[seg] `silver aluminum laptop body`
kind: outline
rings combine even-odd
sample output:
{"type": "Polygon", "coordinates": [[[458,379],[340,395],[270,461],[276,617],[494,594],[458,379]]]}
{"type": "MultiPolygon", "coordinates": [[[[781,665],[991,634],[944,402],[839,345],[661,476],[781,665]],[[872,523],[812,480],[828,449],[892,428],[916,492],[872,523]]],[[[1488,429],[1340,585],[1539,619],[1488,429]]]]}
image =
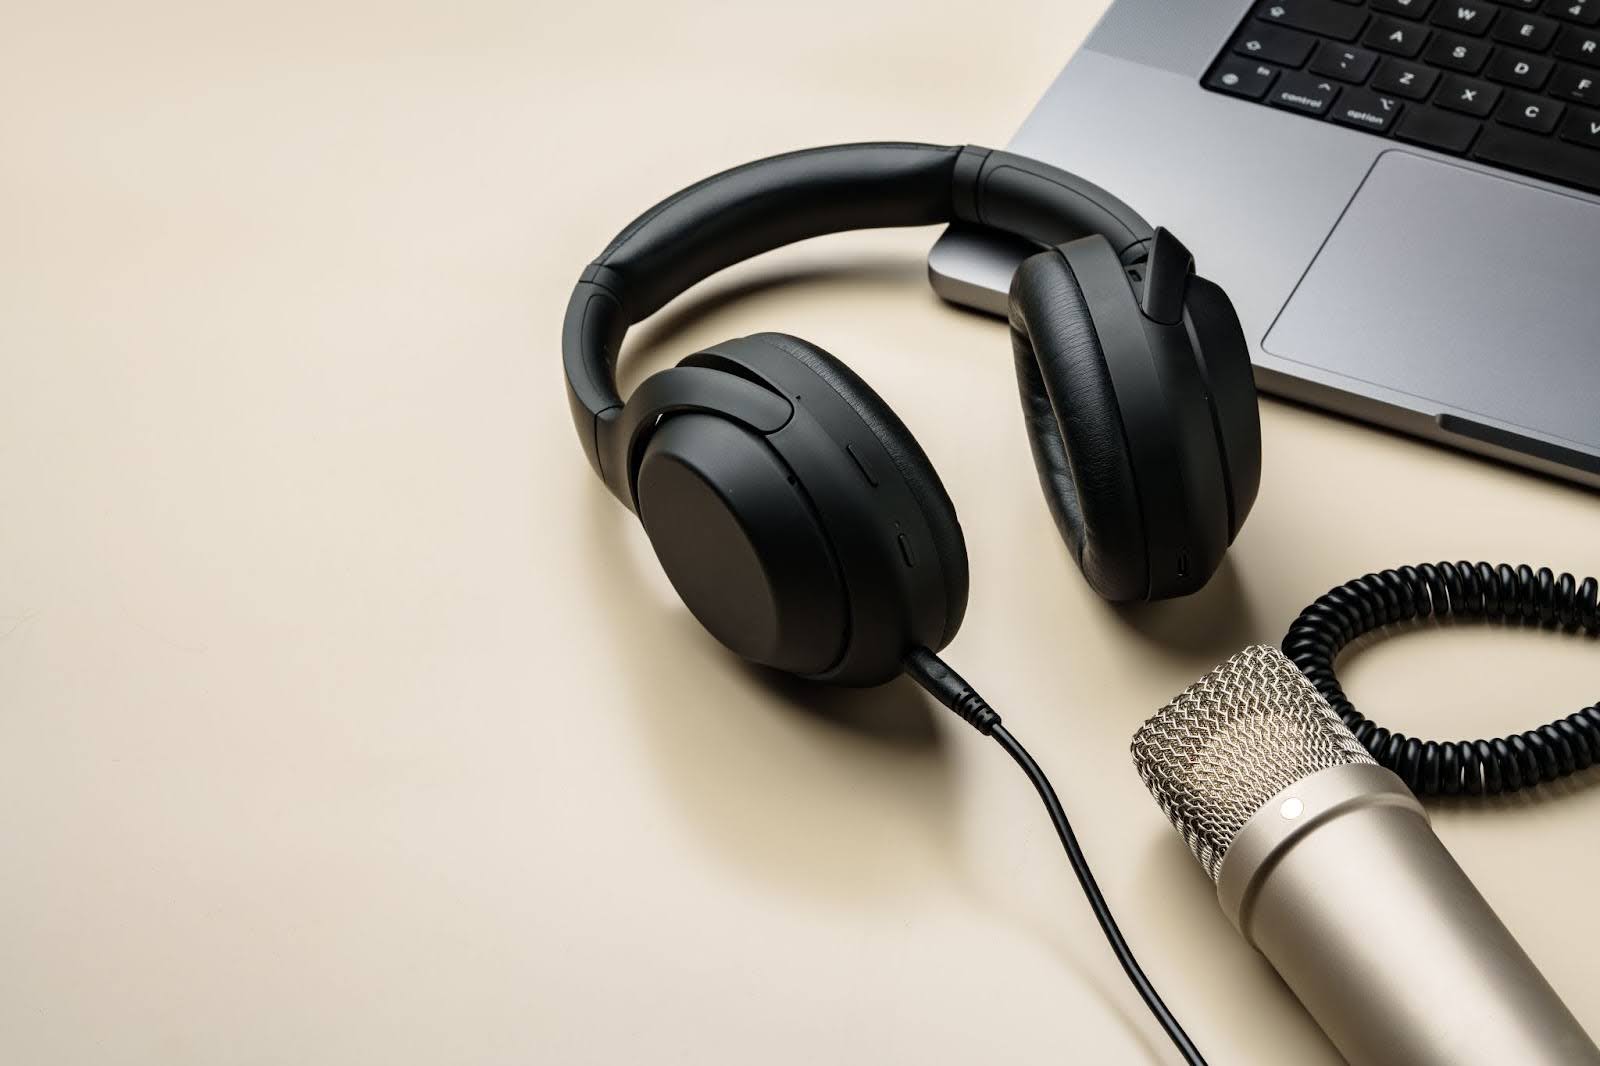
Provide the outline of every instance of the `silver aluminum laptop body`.
{"type": "MultiPolygon", "coordinates": [[[[1203,89],[1199,80],[1247,13],[1242,0],[1117,0],[1008,144],[1010,150],[1059,165],[1109,189],[1152,222],[1172,229],[1195,253],[1201,272],[1223,286],[1238,308],[1262,390],[1600,488],[1600,198],[1203,89]]],[[[928,267],[935,290],[951,301],[1003,315],[1006,289],[1021,248],[952,229],[931,250],[928,267]]]]}

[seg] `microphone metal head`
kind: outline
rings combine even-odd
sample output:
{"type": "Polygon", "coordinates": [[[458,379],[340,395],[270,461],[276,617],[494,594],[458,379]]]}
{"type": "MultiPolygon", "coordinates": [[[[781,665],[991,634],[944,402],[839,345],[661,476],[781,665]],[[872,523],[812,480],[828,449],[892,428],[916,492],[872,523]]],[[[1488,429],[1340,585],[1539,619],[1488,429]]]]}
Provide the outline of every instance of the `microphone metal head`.
{"type": "Polygon", "coordinates": [[[1151,794],[1214,882],[1218,879],[1223,860],[1236,835],[1271,797],[1310,774],[1339,765],[1376,762],[1299,670],[1276,648],[1260,645],[1246,648],[1210,672],[1144,723],[1135,734],[1131,746],[1134,763],[1151,794]]]}

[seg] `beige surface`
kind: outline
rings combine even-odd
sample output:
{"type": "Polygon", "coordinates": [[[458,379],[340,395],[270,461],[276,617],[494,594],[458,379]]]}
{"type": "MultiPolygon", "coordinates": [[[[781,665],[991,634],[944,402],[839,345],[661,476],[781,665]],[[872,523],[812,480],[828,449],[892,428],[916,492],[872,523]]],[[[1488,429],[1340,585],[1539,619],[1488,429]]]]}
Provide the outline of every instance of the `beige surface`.
{"type": "MultiPolygon", "coordinates": [[[[0,32],[0,1026],[0,1060],[11,1063],[1167,1062],[1170,1055],[1103,946],[1031,792],[1007,761],[902,684],[869,694],[773,687],[714,647],[675,603],[642,535],[583,465],[560,391],[556,337],[569,282],[618,227],[654,199],[719,167],[792,146],[881,136],[1002,143],[1093,20],[1095,3],[678,5],[379,4],[19,6],[0,32]]],[[[1157,983],[1215,1064],[1334,1061],[1320,1034],[1224,921],[1203,878],[1141,789],[1125,753],[1135,724],[1205,667],[1249,640],[1274,640],[1304,601],[1364,569],[1446,554],[1600,570],[1596,496],[1269,401],[1262,410],[1267,462],[1260,500],[1223,576],[1193,601],[1118,613],[1094,601],[1062,552],[1033,482],[1001,327],[939,306],[922,281],[927,231],[832,238],[771,256],[710,283],[635,336],[629,382],[703,344],[763,327],[795,331],[855,362],[915,427],[960,505],[973,557],[972,609],[949,657],[990,695],[1053,773],[1119,915],[1157,983]]],[[[1436,813],[1441,833],[1591,1030],[1600,1032],[1595,909],[1571,904],[1596,883],[1600,791],[1587,786],[1436,813]]],[[[1435,735],[1523,726],[1596,697],[1592,644],[1464,629],[1385,642],[1351,661],[1354,693],[1389,723],[1435,735]]]]}

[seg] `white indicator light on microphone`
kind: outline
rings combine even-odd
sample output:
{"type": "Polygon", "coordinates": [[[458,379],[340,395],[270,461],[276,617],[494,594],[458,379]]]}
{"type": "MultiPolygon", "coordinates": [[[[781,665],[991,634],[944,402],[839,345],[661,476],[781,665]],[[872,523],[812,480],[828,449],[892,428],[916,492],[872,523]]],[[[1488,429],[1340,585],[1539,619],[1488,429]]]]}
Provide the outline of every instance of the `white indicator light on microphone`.
{"type": "Polygon", "coordinates": [[[1289,820],[1298,818],[1304,811],[1304,804],[1298,797],[1290,797],[1281,804],[1279,811],[1282,818],[1289,820]]]}

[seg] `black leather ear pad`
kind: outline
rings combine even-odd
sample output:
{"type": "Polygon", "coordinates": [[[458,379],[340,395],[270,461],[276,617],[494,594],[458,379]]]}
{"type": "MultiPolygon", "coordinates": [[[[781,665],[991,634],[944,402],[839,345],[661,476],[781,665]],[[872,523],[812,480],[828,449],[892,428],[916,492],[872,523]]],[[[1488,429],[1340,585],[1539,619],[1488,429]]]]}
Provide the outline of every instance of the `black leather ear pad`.
{"type": "Polygon", "coordinates": [[[878,439],[911,492],[929,528],[944,583],[946,610],[945,643],[952,637],[961,624],[969,596],[969,570],[964,538],[953,504],[930,460],[904,423],[872,388],[846,365],[826,351],[790,334],[762,333],[753,336],[784,351],[813,372],[845,400],[878,439]]]}
{"type": "Polygon", "coordinates": [[[1025,422],[1042,490],[1055,521],[1092,588],[1109,601],[1145,599],[1149,586],[1148,554],[1142,512],[1121,415],[1101,345],[1077,280],[1063,256],[1053,248],[1027,258],[1015,274],[1010,291],[1010,329],[1025,422]]]}

